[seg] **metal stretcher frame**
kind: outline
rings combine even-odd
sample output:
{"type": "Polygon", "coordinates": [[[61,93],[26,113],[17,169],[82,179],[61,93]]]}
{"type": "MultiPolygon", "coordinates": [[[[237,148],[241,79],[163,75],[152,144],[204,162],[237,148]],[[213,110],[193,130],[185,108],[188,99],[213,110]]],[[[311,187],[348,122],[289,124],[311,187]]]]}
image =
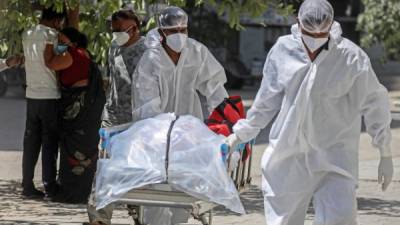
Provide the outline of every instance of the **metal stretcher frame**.
{"type": "MultiPolygon", "coordinates": [[[[211,202],[198,199],[183,192],[173,190],[168,183],[162,183],[160,184],[153,184],[140,188],[131,190],[114,203],[119,204],[126,204],[129,215],[133,218],[135,225],[145,225],[143,218],[143,207],[147,206],[154,207],[159,207],[182,208],[187,210],[193,218],[201,222],[202,225],[212,225],[212,210],[219,205],[211,202]]],[[[252,155],[251,153],[246,160],[240,160],[236,169],[230,173],[236,187],[240,193],[248,189],[251,183],[252,177],[251,178],[252,155]]],[[[99,145],[100,149],[99,154],[99,158],[107,158],[108,156],[106,150],[99,145]]],[[[253,148],[253,142],[249,143],[251,151],[253,148]]],[[[229,156],[227,165],[230,165],[231,158],[229,156]]],[[[122,126],[121,129],[125,128],[127,126],[122,126]]],[[[229,171],[232,169],[228,168],[226,169],[229,171]]]]}
{"type": "MultiPolygon", "coordinates": [[[[182,208],[187,210],[193,218],[201,222],[202,225],[212,225],[212,210],[219,205],[208,201],[200,200],[183,192],[173,190],[166,182],[162,184],[155,184],[146,186],[138,189],[134,189],[130,191],[115,203],[120,204],[126,204],[129,214],[135,222],[135,225],[146,225],[143,220],[143,206],[159,207],[182,208]]],[[[237,169],[230,174],[236,186],[240,193],[247,190],[251,183],[251,175],[252,155],[250,155],[247,160],[244,161],[240,160],[237,169]]]]}

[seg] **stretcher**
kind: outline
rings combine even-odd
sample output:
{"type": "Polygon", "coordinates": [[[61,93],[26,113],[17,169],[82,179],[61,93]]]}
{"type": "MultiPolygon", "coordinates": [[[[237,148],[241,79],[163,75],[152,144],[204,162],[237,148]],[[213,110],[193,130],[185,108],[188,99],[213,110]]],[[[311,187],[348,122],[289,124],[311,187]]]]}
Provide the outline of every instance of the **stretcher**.
{"type": "MultiPolygon", "coordinates": [[[[126,205],[129,214],[135,222],[135,225],[146,225],[143,220],[144,212],[144,207],[164,207],[185,209],[194,219],[199,221],[202,225],[212,225],[212,210],[219,205],[208,201],[201,200],[179,191],[173,190],[168,183],[161,183],[159,184],[154,184],[131,190],[114,203],[119,204],[126,205]]],[[[251,183],[252,150],[253,143],[249,143],[247,148],[250,148],[250,152],[245,159],[242,158],[235,169],[227,168],[227,171],[231,173],[231,177],[236,187],[240,193],[248,189],[251,183]]],[[[110,136],[105,137],[100,131],[100,135],[102,140],[100,145],[99,158],[103,159],[107,159],[110,154],[104,144],[110,136]]],[[[119,133],[126,129],[130,125],[125,125],[113,129],[112,133],[115,134],[119,133]]],[[[227,165],[231,165],[229,156],[227,165]]]]}

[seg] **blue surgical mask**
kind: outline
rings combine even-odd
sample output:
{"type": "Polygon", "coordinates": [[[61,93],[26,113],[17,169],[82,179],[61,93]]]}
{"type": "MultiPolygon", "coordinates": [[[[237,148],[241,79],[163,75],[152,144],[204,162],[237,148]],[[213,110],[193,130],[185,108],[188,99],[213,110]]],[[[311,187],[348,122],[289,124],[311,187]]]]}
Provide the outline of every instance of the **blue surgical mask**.
{"type": "Polygon", "coordinates": [[[69,46],[65,44],[58,44],[55,50],[58,55],[63,53],[66,52],[69,46]]]}

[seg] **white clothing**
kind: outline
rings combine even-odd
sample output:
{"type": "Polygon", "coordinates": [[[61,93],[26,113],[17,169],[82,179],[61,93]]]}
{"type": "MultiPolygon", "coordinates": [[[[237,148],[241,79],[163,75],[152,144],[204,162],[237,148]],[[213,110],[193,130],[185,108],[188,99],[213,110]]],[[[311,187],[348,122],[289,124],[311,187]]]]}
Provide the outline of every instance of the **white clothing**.
{"type": "MultiPolygon", "coordinates": [[[[155,116],[162,113],[172,112],[178,115],[191,115],[203,120],[203,113],[199,93],[206,97],[210,111],[220,104],[228,95],[224,87],[226,80],[225,70],[204,45],[192,39],[188,38],[186,43],[182,51],[176,66],[160,43],[160,36],[156,30],[151,30],[146,38],[146,44],[149,48],[142,57],[134,72],[132,90],[133,98],[133,121],[141,120],[147,118],[155,116]]],[[[154,207],[150,208],[146,207],[144,220],[151,225],[174,225],[178,223],[187,222],[190,213],[183,209],[178,209],[154,207]]]]}
{"type": "Polygon", "coordinates": [[[55,46],[57,45],[58,33],[55,29],[40,24],[22,33],[22,38],[25,60],[26,80],[27,84],[26,93],[26,98],[37,99],[60,99],[60,92],[58,83],[58,79],[54,71],[46,67],[44,59],[44,52],[47,44],[55,46]]]}
{"type": "Polygon", "coordinates": [[[301,5],[298,14],[298,19],[300,24],[303,29],[310,33],[321,33],[329,32],[333,21],[334,15],[334,10],[331,4],[326,0],[305,0],[301,5]]]}
{"type": "Polygon", "coordinates": [[[307,189],[299,189],[295,192],[289,193],[282,196],[264,196],[264,202],[266,219],[268,225],[303,225],[309,205],[312,198],[313,206],[315,212],[314,225],[357,225],[357,212],[356,185],[354,181],[347,177],[334,173],[319,172],[302,178],[308,182],[307,189]]]}
{"type": "MultiPolygon", "coordinates": [[[[366,130],[372,138],[372,144],[381,150],[381,156],[390,155],[390,143],[391,139],[390,126],[391,119],[389,99],[387,90],[379,83],[373,70],[368,56],[356,45],[350,41],[341,37],[341,29],[339,24],[335,22],[331,30],[328,50],[323,49],[312,63],[301,39],[301,33],[297,25],[293,25],[291,34],[280,38],[268,54],[264,68],[264,77],[254,103],[248,113],[246,119],[239,120],[233,129],[241,141],[248,141],[254,138],[275,116],[279,112],[270,132],[269,145],[263,156],[262,171],[264,178],[263,190],[267,199],[273,197],[279,198],[303,190],[309,190],[309,180],[305,178],[318,172],[329,172],[344,176],[356,182],[358,178],[358,148],[361,130],[362,116],[366,126],[366,130]]],[[[285,207],[286,202],[278,203],[285,207]]],[[[269,225],[286,223],[268,223],[269,225]]]]}
{"type": "Polygon", "coordinates": [[[154,39],[152,46],[143,55],[133,75],[133,112],[133,119],[134,121],[152,117],[161,113],[168,112],[172,112],[178,115],[192,115],[203,120],[203,114],[199,94],[205,96],[209,107],[210,111],[220,104],[228,95],[224,87],[226,80],[225,70],[204,45],[190,38],[188,38],[185,46],[182,51],[177,65],[175,65],[164,49],[160,44],[154,46],[154,39]]]}

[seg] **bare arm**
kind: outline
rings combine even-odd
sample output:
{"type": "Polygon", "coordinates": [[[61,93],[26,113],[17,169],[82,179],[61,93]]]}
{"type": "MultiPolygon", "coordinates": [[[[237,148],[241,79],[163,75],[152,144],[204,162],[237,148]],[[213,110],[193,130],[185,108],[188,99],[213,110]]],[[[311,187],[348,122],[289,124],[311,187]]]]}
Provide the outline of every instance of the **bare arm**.
{"type": "Polygon", "coordinates": [[[50,69],[56,71],[62,70],[67,68],[72,65],[73,61],[72,57],[71,56],[68,52],[68,51],[62,54],[58,55],[54,54],[53,47],[53,45],[51,44],[47,44],[45,49],[44,56],[45,65],[50,69]]]}
{"type": "Polygon", "coordinates": [[[15,55],[10,57],[9,57],[6,59],[0,59],[0,71],[4,70],[8,68],[20,65],[24,63],[24,57],[19,55],[15,55]]]}
{"type": "Polygon", "coordinates": [[[68,26],[73,27],[78,30],[79,30],[79,0],[77,4],[72,10],[72,8],[68,9],[68,16],[67,14],[68,20],[68,26]]]}

